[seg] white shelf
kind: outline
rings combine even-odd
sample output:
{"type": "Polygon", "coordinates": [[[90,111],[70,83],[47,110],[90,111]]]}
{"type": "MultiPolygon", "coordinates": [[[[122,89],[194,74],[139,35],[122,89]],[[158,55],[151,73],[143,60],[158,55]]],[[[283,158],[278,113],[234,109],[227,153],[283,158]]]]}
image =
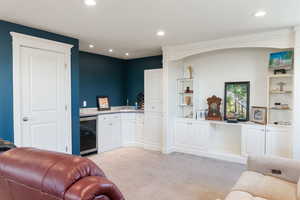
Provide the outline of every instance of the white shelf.
{"type": "Polygon", "coordinates": [[[294,92],[290,91],[270,91],[270,94],[291,94],[294,92]]]}
{"type": "Polygon", "coordinates": [[[286,109],[275,108],[271,107],[270,109],[269,107],[269,110],[278,111],[292,111],[293,109],[292,108],[286,109]]]}
{"type": "Polygon", "coordinates": [[[192,93],[180,92],[179,95],[193,95],[195,93],[192,93]]]}
{"type": "Polygon", "coordinates": [[[293,76],[293,74],[278,74],[276,75],[271,75],[268,77],[273,78],[292,78],[293,76]]]}

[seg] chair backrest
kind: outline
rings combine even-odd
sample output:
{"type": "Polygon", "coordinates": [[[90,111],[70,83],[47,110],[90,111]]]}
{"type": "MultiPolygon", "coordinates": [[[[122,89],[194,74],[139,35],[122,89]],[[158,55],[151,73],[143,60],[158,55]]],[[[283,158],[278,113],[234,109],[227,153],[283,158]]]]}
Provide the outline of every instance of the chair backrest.
{"type": "MultiPolygon", "coordinates": [[[[60,153],[49,152],[31,148],[15,148],[0,155],[0,200],[31,200],[38,199],[49,200],[68,199],[64,196],[68,193],[68,198],[72,198],[77,195],[76,200],[82,198],[78,196],[83,194],[81,190],[89,191],[85,188],[93,184],[97,183],[97,188],[90,192],[95,193],[95,190],[100,190],[104,182],[114,190],[111,193],[116,200],[124,199],[116,187],[106,179],[105,175],[101,169],[89,159],[60,153]],[[77,183],[76,190],[74,188],[77,183]]],[[[98,193],[96,194],[92,194],[93,199],[113,199],[105,194],[98,193]]]]}

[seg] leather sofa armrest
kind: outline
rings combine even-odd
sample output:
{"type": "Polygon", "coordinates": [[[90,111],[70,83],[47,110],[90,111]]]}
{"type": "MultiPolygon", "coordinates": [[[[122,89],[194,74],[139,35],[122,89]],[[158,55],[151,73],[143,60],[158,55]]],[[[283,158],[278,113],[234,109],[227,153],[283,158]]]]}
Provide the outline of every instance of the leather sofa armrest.
{"type": "Polygon", "coordinates": [[[295,183],[297,183],[300,176],[300,163],[299,161],[283,158],[274,157],[266,156],[258,156],[260,157],[253,156],[249,156],[248,159],[248,170],[250,171],[254,171],[262,174],[271,176],[295,183]]]}
{"type": "Polygon", "coordinates": [[[65,194],[65,198],[63,199],[70,200],[107,200],[125,200],[125,199],[117,187],[105,177],[94,176],[90,176],[81,179],[73,184],[67,191],[65,194]]]}

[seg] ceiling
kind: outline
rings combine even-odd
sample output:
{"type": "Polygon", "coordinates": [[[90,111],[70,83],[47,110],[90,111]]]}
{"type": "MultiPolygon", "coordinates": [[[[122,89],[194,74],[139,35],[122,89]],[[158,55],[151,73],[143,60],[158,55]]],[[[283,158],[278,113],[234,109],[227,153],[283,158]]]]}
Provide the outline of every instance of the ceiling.
{"type": "Polygon", "coordinates": [[[80,39],[80,50],[119,58],[128,59],[157,55],[161,54],[161,47],[165,45],[173,45],[197,42],[225,37],[250,33],[273,29],[289,27],[300,24],[300,0],[96,0],[98,4],[94,7],[87,7],[82,0],[1,0],[0,5],[0,19],[21,24],[32,27],[80,39]],[[268,13],[264,18],[256,18],[252,15],[257,11],[263,9],[268,13]],[[166,34],[162,37],[155,36],[158,30],[164,30],[166,34]],[[89,43],[95,46],[93,49],[89,48],[89,43]],[[125,56],[125,52],[129,52],[130,56],[125,56]],[[111,53],[107,49],[115,50],[111,53]]]}

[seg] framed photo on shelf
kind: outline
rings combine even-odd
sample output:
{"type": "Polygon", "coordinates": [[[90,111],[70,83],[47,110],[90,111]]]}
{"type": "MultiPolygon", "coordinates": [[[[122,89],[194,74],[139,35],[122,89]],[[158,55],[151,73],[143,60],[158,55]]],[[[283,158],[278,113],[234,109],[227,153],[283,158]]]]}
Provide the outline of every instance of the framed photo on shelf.
{"type": "Polygon", "coordinates": [[[264,125],[267,124],[267,108],[265,107],[252,106],[251,113],[251,120],[252,122],[264,125]]]}
{"type": "Polygon", "coordinates": [[[110,110],[109,97],[107,96],[97,96],[97,102],[98,110],[101,111],[110,110]]]}

